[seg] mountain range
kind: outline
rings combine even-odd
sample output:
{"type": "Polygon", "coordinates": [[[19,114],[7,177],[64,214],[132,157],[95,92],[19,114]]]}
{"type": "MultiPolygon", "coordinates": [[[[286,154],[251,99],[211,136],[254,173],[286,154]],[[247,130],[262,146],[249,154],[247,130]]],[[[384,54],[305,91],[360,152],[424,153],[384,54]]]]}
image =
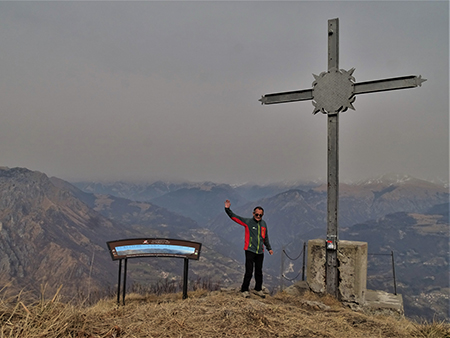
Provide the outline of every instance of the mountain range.
{"type": "MultiPolygon", "coordinates": [[[[240,266],[216,250],[226,251],[217,236],[206,229],[199,228],[196,222],[149,203],[137,202],[109,195],[96,195],[83,192],[67,182],[54,178],[48,178],[45,174],[23,168],[0,168],[0,249],[3,253],[0,263],[0,280],[3,285],[10,285],[9,289],[13,292],[24,288],[38,294],[44,285],[48,293],[52,293],[63,283],[63,291],[67,296],[86,295],[103,291],[107,288],[113,288],[117,280],[117,263],[112,261],[106,245],[107,241],[129,238],[181,238],[202,243],[207,238],[219,244],[211,248],[203,246],[201,261],[191,265],[190,276],[194,278],[219,273],[231,280],[240,276],[240,266]],[[211,260],[219,260],[217,265],[212,264],[211,260]]],[[[166,278],[175,278],[183,274],[182,260],[165,259],[155,260],[133,259],[129,269],[130,281],[140,283],[154,283],[166,278]]]]}
{"type": "MultiPolygon", "coordinates": [[[[301,269],[301,260],[291,261],[282,273],[280,267],[284,249],[292,258],[301,252],[303,242],[315,238],[324,238],[326,234],[326,186],[312,183],[233,186],[209,182],[199,183],[116,183],[80,182],[70,183],[29,169],[1,167],[0,172],[0,250],[6,254],[0,260],[1,280],[3,284],[10,283],[15,289],[28,288],[37,292],[44,283],[51,291],[63,283],[66,295],[87,294],[107,288],[114,288],[117,278],[117,263],[112,261],[106,246],[106,241],[128,238],[178,238],[202,243],[201,259],[190,264],[189,277],[215,280],[224,285],[239,285],[242,278],[243,266],[243,228],[229,220],[223,211],[225,198],[231,199],[233,212],[243,216],[250,216],[254,206],[261,205],[265,208],[265,219],[269,226],[269,236],[276,255],[265,257],[265,283],[270,289],[280,286],[280,273],[292,279],[301,269]]],[[[404,296],[407,315],[431,318],[436,314],[441,318],[448,318],[448,206],[449,196],[447,187],[401,175],[391,175],[354,184],[340,184],[340,239],[363,240],[369,242],[369,251],[376,253],[395,253],[397,270],[398,289],[404,296]]],[[[130,283],[147,284],[163,280],[179,280],[182,273],[182,260],[164,258],[130,259],[128,271],[130,283]]],[[[374,276],[388,276],[392,269],[381,261],[379,256],[372,260],[369,271],[374,276]]],[[[368,278],[369,287],[392,291],[392,282],[368,278]]]]}

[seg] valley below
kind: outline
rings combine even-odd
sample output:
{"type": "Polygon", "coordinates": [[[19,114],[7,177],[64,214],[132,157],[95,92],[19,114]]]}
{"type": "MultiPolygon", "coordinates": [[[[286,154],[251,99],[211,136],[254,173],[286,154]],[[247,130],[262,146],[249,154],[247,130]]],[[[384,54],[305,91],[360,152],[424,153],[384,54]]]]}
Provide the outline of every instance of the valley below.
{"type": "MultiPolygon", "coordinates": [[[[106,241],[130,238],[165,238],[180,239],[202,243],[200,259],[189,264],[189,279],[191,284],[200,281],[222,287],[236,286],[241,283],[244,269],[243,228],[230,220],[224,211],[224,200],[230,198],[235,213],[248,218],[256,205],[262,205],[266,211],[264,217],[269,227],[269,238],[275,253],[273,256],[266,255],[264,263],[264,284],[273,294],[302,278],[303,246],[309,239],[326,238],[326,188],[314,183],[234,186],[209,182],[197,183],[170,183],[158,182],[146,184],[123,183],[69,182],[24,168],[4,168],[0,169],[0,249],[4,254],[0,261],[1,283],[13,293],[25,289],[38,295],[44,288],[50,294],[64,284],[62,293],[67,297],[109,294],[116,292],[118,263],[112,260],[106,245],[106,241]]],[[[386,176],[352,185],[340,185],[340,239],[366,241],[369,247],[367,288],[399,293],[403,295],[406,317],[449,320],[449,281],[448,277],[449,241],[449,196],[447,187],[405,176],[386,176]],[[391,253],[395,261],[395,286],[391,253]]],[[[180,284],[183,272],[183,260],[152,257],[131,259],[128,264],[128,285],[130,289],[148,290],[157,283],[180,284]]]]}

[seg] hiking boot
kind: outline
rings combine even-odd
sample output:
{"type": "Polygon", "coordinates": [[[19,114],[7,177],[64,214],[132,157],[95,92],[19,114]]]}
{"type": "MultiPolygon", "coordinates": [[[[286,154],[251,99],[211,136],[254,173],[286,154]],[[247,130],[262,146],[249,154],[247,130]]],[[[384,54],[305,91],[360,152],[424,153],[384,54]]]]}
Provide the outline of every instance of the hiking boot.
{"type": "Polygon", "coordinates": [[[262,298],[265,298],[265,295],[263,291],[262,290],[256,291],[258,290],[252,290],[253,293],[258,296],[262,298]]]}
{"type": "Polygon", "coordinates": [[[245,292],[241,292],[242,297],[247,298],[251,297],[250,296],[249,292],[247,291],[243,291],[245,292]]]}

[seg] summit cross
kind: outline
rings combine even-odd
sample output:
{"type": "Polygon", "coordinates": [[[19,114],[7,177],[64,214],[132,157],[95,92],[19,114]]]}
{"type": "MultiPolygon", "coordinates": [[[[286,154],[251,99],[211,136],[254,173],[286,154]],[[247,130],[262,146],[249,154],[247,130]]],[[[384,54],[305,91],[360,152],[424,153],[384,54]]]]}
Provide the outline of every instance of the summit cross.
{"type": "Polygon", "coordinates": [[[339,241],[338,232],[338,216],[339,174],[339,150],[338,146],[339,136],[339,112],[345,112],[348,108],[355,110],[353,104],[358,94],[362,94],[419,87],[426,79],[414,75],[390,78],[356,83],[353,76],[354,68],[347,71],[339,68],[339,18],[328,20],[328,70],[318,75],[312,74],[315,80],[310,89],[268,94],[261,97],[260,102],[265,105],[311,100],[314,107],[313,114],[320,112],[328,116],[328,143],[327,178],[328,182],[327,189],[327,227],[325,276],[326,280],[326,292],[337,297],[339,283],[337,265],[337,250],[339,241]]]}

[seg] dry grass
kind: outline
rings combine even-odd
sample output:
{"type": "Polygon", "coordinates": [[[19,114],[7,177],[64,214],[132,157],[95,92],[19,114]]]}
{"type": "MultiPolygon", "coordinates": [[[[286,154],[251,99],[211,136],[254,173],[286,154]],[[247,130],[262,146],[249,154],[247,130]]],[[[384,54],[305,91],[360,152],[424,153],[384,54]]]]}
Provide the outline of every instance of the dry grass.
{"type": "Polygon", "coordinates": [[[126,306],[116,306],[116,299],[104,299],[91,306],[78,306],[59,302],[57,296],[47,300],[42,299],[33,303],[26,303],[17,296],[13,299],[0,299],[0,337],[21,337],[25,338],[54,337],[92,338],[145,337],[281,337],[297,338],[302,337],[331,337],[335,338],[360,337],[426,337],[431,338],[450,337],[450,326],[445,323],[429,323],[419,324],[403,319],[379,316],[369,316],[346,309],[332,297],[319,297],[313,294],[306,294],[302,297],[295,297],[282,293],[262,299],[254,295],[246,300],[236,293],[211,292],[203,290],[189,292],[189,299],[182,300],[182,294],[149,295],[145,296],[133,294],[127,296],[126,306]]]}

